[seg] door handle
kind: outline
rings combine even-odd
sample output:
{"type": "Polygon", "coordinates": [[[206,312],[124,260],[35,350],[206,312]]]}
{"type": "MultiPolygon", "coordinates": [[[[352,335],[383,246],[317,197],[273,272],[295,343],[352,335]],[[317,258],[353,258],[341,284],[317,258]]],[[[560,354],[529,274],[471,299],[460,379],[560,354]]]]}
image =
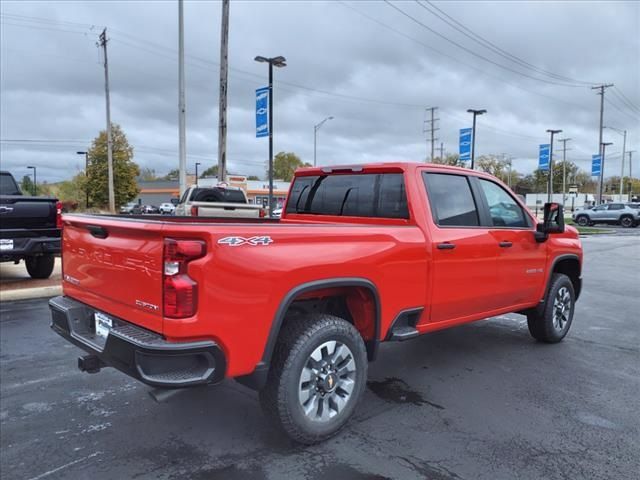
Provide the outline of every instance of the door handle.
{"type": "Polygon", "coordinates": [[[499,246],[503,248],[508,248],[512,246],[512,242],[508,241],[501,241],[500,243],[499,241],[499,246]]]}
{"type": "Polygon", "coordinates": [[[89,231],[91,235],[97,238],[104,239],[108,238],[108,232],[105,228],[101,226],[91,225],[86,225],[87,226],[85,228],[89,231]]]}
{"type": "Polygon", "coordinates": [[[445,243],[441,243],[437,244],[437,249],[444,250],[448,250],[453,249],[457,246],[455,244],[448,242],[443,242],[445,243]]]}

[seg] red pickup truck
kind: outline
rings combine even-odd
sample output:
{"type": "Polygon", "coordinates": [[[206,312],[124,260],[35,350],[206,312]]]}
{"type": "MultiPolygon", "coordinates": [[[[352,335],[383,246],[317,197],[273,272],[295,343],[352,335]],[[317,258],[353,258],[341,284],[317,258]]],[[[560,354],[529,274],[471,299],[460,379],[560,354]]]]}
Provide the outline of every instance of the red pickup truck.
{"type": "Polygon", "coordinates": [[[174,388],[216,383],[232,377],[258,390],[263,409],[289,436],[305,444],[320,441],[336,433],[352,414],[365,389],[368,363],[376,358],[380,342],[409,340],[419,335],[510,312],[526,314],[531,335],[539,341],[553,343],[562,340],[570,326],[581,287],[582,250],[577,230],[565,224],[561,205],[547,203],[543,222],[539,222],[507,187],[490,175],[468,169],[416,163],[388,163],[367,165],[300,169],[296,173],[281,220],[179,217],[128,217],[66,214],[63,218],[63,296],[50,300],[53,330],[89,353],[79,359],[79,369],[93,373],[108,365],[154,387],[174,388]]]}

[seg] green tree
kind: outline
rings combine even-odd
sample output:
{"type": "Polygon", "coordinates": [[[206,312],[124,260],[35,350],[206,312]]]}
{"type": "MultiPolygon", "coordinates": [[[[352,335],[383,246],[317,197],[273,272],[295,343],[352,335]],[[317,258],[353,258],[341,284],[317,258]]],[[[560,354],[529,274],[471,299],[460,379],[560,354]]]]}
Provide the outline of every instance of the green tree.
{"type": "Polygon", "coordinates": [[[79,173],[70,180],[64,181],[59,184],[57,196],[59,200],[63,202],[76,203],[80,208],[84,209],[87,207],[86,202],[86,187],[87,183],[84,173],[79,173]]]}
{"type": "Polygon", "coordinates": [[[173,169],[168,172],[162,179],[163,180],[169,181],[174,180],[178,180],[179,178],[179,169],[173,169]]]}
{"type": "MultiPolygon", "coordinates": [[[[303,162],[295,153],[289,152],[280,152],[274,157],[273,168],[273,174],[275,179],[280,179],[286,181],[291,181],[295,170],[301,167],[308,167],[312,165],[303,162]]],[[[267,178],[269,173],[267,170],[266,174],[267,178]]]]}
{"type": "Polygon", "coordinates": [[[142,181],[153,181],[158,180],[158,178],[156,174],[155,169],[145,167],[141,169],[140,168],[139,180],[142,181]]]}
{"type": "Polygon", "coordinates": [[[204,170],[199,176],[200,178],[209,177],[217,177],[218,173],[218,165],[214,165],[204,170]]]}
{"type": "Polygon", "coordinates": [[[251,175],[247,177],[247,180],[252,181],[256,181],[260,180],[259,176],[251,175]]]}
{"type": "Polygon", "coordinates": [[[38,193],[34,191],[34,185],[31,176],[27,175],[24,175],[20,186],[21,191],[26,195],[35,195],[38,193]]]}
{"type": "MultiPolygon", "coordinates": [[[[133,149],[129,144],[125,134],[119,125],[112,123],[112,148],[115,203],[117,207],[132,200],[137,196],[139,191],[135,178],[141,173],[137,164],[133,162],[133,149]]],[[[108,171],[106,131],[101,131],[93,141],[88,153],[89,162],[88,175],[88,186],[91,206],[108,206],[108,171]]]]}
{"type": "Polygon", "coordinates": [[[461,161],[458,154],[447,154],[444,158],[438,157],[434,158],[431,163],[445,165],[463,167],[465,166],[465,162],[461,161]]]}

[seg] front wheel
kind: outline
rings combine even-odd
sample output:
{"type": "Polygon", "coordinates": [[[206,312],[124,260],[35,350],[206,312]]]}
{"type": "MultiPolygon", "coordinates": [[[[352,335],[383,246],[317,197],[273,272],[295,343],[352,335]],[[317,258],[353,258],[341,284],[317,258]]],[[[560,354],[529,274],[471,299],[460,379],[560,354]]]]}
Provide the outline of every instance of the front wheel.
{"type": "Polygon", "coordinates": [[[620,225],[624,228],[629,228],[633,227],[635,223],[633,218],[629,216],[625,216],[620,219],[620,225]]]}
{"type": "Polygon", "coordinates": [[[26,257],[25,262],[27,271],[32,278],[37,279],[44,279],[49,278],[53,271],[54,267],[55,257],[51,254],[45,254],[40,256],[26,257]]]}
{"type": "Polygon", "coordinates": [[[589,223],[589,218],[586,216],[582,215],[577,217],[576,221],[579,226],[587,226],[590,222],[589,223]]]}
{"type": "Polygon", "coordinates": [[[365,389],[368,368],[366,350],[362,337],[352,324],[341,318],[326,314],[310,314],[290,318],[284,326],[275,349],[266,387],[260,393],[260,403],[266,415],[293,440],[306,444],[321,442],[337,433],[347,422],[354,411],[365,389]]]}
{"type": "Polygon", "coordinates": [[[544,305],[541,309],[537,309],[527,314],[527,322],[530,333],[536,340],[547,343],[556,343],[561,341],[567,334],[571,325],[574,313],[575,305],[575,293],[573,285],[569,277],[563,274],[553,274],[550,285],[544,305]]]}

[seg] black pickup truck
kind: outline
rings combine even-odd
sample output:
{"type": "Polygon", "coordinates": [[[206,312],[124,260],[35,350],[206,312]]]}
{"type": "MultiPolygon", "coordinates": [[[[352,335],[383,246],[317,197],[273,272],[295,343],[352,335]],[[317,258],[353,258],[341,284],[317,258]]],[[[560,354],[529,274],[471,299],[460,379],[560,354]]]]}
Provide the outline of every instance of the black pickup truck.
{"type": "Polygon", "coordinates": [[[27,271],[32,278],[48,278],[52,273],[54,266],[55,255],[60,253],[61,245],[61,205],[56,198],[29,196],[23,195],[12,175],[5,171],[0,171],[0,262],[7,262],[11,261],[17,264],[21,260],[25,260],[27,271]]]}

